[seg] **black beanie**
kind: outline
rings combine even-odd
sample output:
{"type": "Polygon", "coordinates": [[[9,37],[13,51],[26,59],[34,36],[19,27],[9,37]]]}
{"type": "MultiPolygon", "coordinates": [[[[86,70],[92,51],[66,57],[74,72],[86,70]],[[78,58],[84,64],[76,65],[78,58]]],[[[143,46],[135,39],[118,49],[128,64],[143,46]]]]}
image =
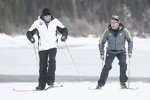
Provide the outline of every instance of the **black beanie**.
{"type": "Polygon", "coordinates": [[[43,17],[44,16],[51,15],[51,11],[47,8],[44,8],[42,12],[43,17]]]}

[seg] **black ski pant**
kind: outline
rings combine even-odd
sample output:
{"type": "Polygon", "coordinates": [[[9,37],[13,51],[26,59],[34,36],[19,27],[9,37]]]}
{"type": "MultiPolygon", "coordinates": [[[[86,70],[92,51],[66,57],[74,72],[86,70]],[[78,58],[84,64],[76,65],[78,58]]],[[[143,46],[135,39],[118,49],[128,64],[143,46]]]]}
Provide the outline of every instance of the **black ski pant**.
{"type": "Polygon", "coordinates": [[[39,73],[39,80],[38,78],[39,82],[39,86],[43,87],[44,89],[46,85],[46,83],[50,82],[54,82],[55,81],[55,77],[56,63],[55,57],[56,57],[57,50],[56,48],[52,48],[52,49],[41,51],[39,51],[39,66],[40,64],[39,73]]]}
{"type": "Polygon", "coordinates": [[[99,81],[98,79],[98,84],[104,86],[106,82],[109,72],[110,71],[112,67],[112,63],[115,57],[117,57],[119,61],[120,69],[120,78],[119,76],[120,82],[124,83],[127,82],[128,78],[126,74],[127,67],[126,60],[126,53],[113,54],[107,53],[104,67],[103,67],[100,77],[99,81]]]}

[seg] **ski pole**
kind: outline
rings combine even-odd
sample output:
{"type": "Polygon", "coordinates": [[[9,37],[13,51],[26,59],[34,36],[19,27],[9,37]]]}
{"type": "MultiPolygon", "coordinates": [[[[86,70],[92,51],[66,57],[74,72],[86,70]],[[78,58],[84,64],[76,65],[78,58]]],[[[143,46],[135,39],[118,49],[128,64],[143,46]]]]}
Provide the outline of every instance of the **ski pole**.
{"type": "Polygon", "coordinates": [[[102,66],[101,64],[102,68],[103,68],[104,63],[103,65],[104,60],[102,60],[102,66]]]}
{"type": "Polygon", "coordinates": [[[128,64],[129,62],[128,74],[128,88],[130,88],[130,59],[129,57],[129,61],[128,64]]]}
{"type": "Polygon", "coordinates": [[[33,44],[34,50],[35,55],[37,64],[39,66],[38,62],[38,58],[36,50],[35,44],[33,44]]]}
{"type": "Polygon", "coordinates": [[[81,75],[79,71],[75,62],[73,58],[67,45],[65,41],[64,43],[69,54],[74,66],[75,66],[76,70],[78,73],[80,80],[83,80],[83,78],[81,78],[81,75]]]}

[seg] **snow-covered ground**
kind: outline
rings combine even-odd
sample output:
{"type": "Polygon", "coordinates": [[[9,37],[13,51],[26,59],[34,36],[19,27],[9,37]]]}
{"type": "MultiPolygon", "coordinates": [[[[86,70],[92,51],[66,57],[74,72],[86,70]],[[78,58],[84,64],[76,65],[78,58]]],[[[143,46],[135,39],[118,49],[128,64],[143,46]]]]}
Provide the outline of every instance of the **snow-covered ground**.
{"type": "MultiPolygon", "coordinates": [[[[12,90],[13,88],[18,89],[33,89],[37,86],[36,82],[32,83],[26,82],[28,83],[1,83],[4,80],[0,80],[0,97],[1,99],[10,100],[28,100],[26,99],[33,100],[41,100],[43,99],[60,100],[60,99],[65,100],[111,100],[109,99],[116,100],[139,100],[143,99],[145,100],[149,100],[150,83],[146,83],[142,81],[136,82],[131,82],[131,87],[140,87],[136,90],[120,90],[119,81],[108,81],[105,87],[101,90],[96,91],[92,90],[88,90],[88,87],[95,87],[97,83],[96,81],[91,81],[93,82],[88,81],[76,82],[62,82],[63,86],[62,88],[57,88],[46,91],[40,92],[41,91],[35,92],[15,92],[12,90]]],[[[0,76],[5,75],[21,75],[38,75],[38,67],[33,46],[23,35],[11,37],[4,34],[0,34],[0,76]]],[[[78,38],[69,37],[66,43],[68,46],[71,54],[74,60],[77,65],[77,67],[80,72],[81,76],[88,76],[99,77],[102,67],[102,62],[99,58],[98,42],[98,38],[91,38],[93,37],[85,38],[80,37],[78,38]]],[[[150,48],[149,44],[150,42],[150,38],[143,39],[135,37],[134,40],[134,48],[133,57],[131,61],[130,69],[131,77],[146,78],[150,78],[150,66],[149,68],[150,63],[149,59],[150,53],[150,48]]],[[[65,76],[77,76],[79,75],[77,71],[70,58],[70,56],[65,47],[64,43],[60,41],[59,42],[57,56],[56,58],[57,62],[57,66],[56,75],[65,76]]],[[[115,59],[112,70],[110,71],[109,76],[118,77],[119,75],[119,70],[118,61],[119,60],[115,59]]],[[[128,58],[127,61],[128,64],[128,58]]],[[[7,76],[6,79],[7,81],[7,76]]]]}
{"type": "MultiPolygon", "coordinates": [[[[1,54],[0,61],[0,75],[38,75],[38,66],[36,60],[36,56],[34,51],[33,46],[27,39],[26,36],[17,36],[11,37],[1,33],[0,38],[0,56],[1,54]]],[[[83,38],[81,37],[77,38],[69,37],[66,43],[67,43],[68,46],[71,54],[82,76],[99,76],[100,72],[102,68],[102,62],[99,57],[98,42],[98,38],[83,38]]],[[[150,77],[150,66],[149,68],[150,62],[149,63],[150,48],[149,44],[150,42],[150,38],[142,39],[144,38],[139,38],[135,37],[134,40],[134,47],[133,56],[131,60],[131,66],[130,64],[131,70],[131,76],[134,77],[150,77]]],[[[78,75],[78,73],[70,58],[70,56],[64,44],[60,40],[59,42],[57,56],[56,58],[57,62],[57,68],[56,75],[79,76],[78,75]]],[[[113,68],[110,72],[110,76],[117,77],[119,74],[118,60],[116,58],[113,64],[113,68]]],[[[127,61],[127,65],[129,63],[128,59],[127,61]]]]}
{"type": "Polygon", "coordinates": [[[149,100],[149,91],[150,87],[149,83],[144,83],[138,82],[130,84],[135,87],[140,86],[139,89],[135,90],[121,90],[119,86],[119,83],[114,82],[110,83],[107,83],[105,87],[104,86],[102,90],[89,90],[88,87],[95,87],[95,84],[97,83],[89,82],[65,82],[62,88],[54,88],[47,91],[37,91],[19,92],[15,92],[14,93],[13,88],[18,89],[25,89],[29,90],[35,88],[35,85],[38,85],[34,83],[4,83],[0,84],[0,90],[1,100],[149,100]]]}

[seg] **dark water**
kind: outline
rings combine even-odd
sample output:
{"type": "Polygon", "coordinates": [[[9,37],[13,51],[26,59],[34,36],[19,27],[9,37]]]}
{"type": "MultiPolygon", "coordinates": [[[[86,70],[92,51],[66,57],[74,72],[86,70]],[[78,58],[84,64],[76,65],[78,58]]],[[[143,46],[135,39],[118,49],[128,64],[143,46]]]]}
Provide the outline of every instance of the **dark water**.
{"type": "MultiPolygon", "coordinates": [[[[38,78],[38,76],[32,75],[0,75],[0,83],[16,82],[37,82],[38,78]]],[[[84,81],[96,82],[99,78],[100,77],[89,77],[85,76],[80,78],[81,77],[75,76],[56,76],[56,82],[67,82],[65,81],[69,82],[73,82],[84,81]]],[[[150,83],[150,78],[144,78],[134,77],[129,79],[131,80],[129,81],[134,82],[145,82],[150,83]]],[[[109,77],[107,81],[109,82],[114,81],[118,81],[119,83],[119,79],[116,77],[109,77]]]]}

